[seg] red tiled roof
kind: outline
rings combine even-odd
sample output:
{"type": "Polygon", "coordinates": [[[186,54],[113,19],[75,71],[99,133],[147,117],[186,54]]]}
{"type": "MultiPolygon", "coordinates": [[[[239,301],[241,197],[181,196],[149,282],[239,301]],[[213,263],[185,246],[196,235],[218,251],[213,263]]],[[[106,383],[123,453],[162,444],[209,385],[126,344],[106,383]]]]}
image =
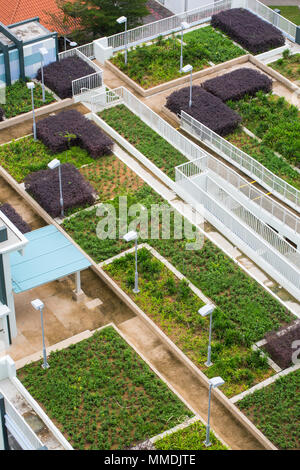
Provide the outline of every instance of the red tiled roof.
{"type": "Polygon", "coordinates": [[[57,6],[56,0],[0,0],[0,21],[6,25],[8,25],[38,16],[41,24],[51,31],[56,31],[61,34],[67,34],[79,27],[78,21],[72,19],[65,24],[63,24],[63,15],[61,15],[61,21],[59,25],[51,23],[51,18],[47,13],[59,15],[61,11],[57,6]]]}

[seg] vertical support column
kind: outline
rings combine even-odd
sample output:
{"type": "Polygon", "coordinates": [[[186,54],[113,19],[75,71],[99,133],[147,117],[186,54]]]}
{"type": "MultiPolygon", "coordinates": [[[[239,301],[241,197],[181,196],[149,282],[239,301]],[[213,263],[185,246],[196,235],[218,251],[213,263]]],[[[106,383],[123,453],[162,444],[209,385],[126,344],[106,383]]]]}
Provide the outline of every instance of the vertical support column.
{"type": "Polygon", "coordinates": [[[18,49],[19,57],[19,61],[20,79],[22,79],[24,82],[26,77],[25,70],[25,63],[24,56],[23,41],[19,41],[17,45],[18,49]]]}
{"type": "Polygon", "coordinates": [[[6,426],[5,421],[5,404],[3,395],[0,392],[0,450],[10,450],[8,440],[8,435],[6,426]]]}
{"type": "Polygon", "coordinates": [[[83,301],[85,297],[85,295],[81,288],[81,273],[82,272],[78,271],[75,274],[75,280],[76,286],[74,291],[73,292],[73,299],[77,301],[78,302],[83,301]]]}
{"type": "Polygon", "coordinates": [[[297,26],[296,33],[296,35],[295,40],[297,44],[300,44],[300,26],[297,26]]]}
{"type": "Polygon", "coordinates": [[[6,80],[6,86],[12,85],[11,84],[11,73],[10,68],[9,51],[8,46],[3,45],[2,48],[2,50],[4,57],[5,74],[6,80]]]}

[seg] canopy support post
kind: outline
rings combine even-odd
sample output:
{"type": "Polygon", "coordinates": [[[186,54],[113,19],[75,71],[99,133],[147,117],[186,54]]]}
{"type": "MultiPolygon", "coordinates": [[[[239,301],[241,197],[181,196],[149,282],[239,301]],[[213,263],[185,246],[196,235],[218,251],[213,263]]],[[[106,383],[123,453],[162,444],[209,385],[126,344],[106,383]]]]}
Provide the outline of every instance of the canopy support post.
{"type": "Polygon", "coordinates": [[[79,271],[78,270],[75,274],[75,279],[76,287],[74,291],[73,292],[73,299],[79,302],[83,301],[85,297],[85,295],[81,288],[81,272],[79,271]]]}

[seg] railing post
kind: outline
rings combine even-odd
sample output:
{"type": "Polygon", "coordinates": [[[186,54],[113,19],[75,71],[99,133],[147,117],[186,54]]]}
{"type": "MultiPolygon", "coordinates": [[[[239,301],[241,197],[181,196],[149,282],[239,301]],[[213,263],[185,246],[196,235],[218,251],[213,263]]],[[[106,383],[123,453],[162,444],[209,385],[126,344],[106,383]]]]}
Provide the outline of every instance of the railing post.
{"type": "Polygon", "coordinates": [[[8,439],[8,435],[7,428],[5,422],[5,404],[4,397],[0,392],[0,450],[10,450],[8,439]]]}

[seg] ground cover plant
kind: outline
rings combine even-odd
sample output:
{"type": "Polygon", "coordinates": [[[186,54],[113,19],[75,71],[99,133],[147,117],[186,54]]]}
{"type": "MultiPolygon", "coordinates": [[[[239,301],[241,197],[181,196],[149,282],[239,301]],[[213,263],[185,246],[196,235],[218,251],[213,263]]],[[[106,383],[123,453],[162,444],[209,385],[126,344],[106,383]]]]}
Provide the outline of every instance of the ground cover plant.
{"type": "Polygon", "coordinates": [[[0,121],[3,121],[4,116],[5,112],[4,114],[4,109],[0,107],[0,121]]]}
{"type": "MultiPolygon", "coordinates": [[[[47,169],[47,164],[54,158],[52,153],[40,140],[34,141],[33,137],[26,137],[1,146],[0,147],[0,163],[13,177],[19,184],[30,173],[44,169],[47,169]]],[[[64,151],[55,155],[55,158],[59,159],[62,163],[73,163],[78,169],[83,165],[89,164],[96,161],[88,154],[86,150],[71,145],[70,149],[64,151]]]]}
{"type": "Polygon", "coordinates": [[[253,97],[244,96],[240,101],[230,101],[226,103],[241,115],[243,119],[242,123],[246,127],[262,140],[265,145],[279,153],[294,165],[300,166],[300,113],[297,107],[288,103],[283,97],[278,97],[274,95],[267,95],[260,91],[253,97]]]}
{"type": "Polygon", "coordinates": [[[79,170],[84,177],[84,178],[89,181],[99,195],[102,201],[109,199],[121,194],[133,193],[138,189],[143,186],[144,181],[140,178],[124,163],[115,156],[113,155],[103,157],[102,158],[90,165],[85,166],[79,170]]]}
{"type": "Polygon", "coordinates": [[[184,41],[188,46],[192,45],[196,47],[202,46],[201,47],[205,48],[205,54],[208,60],[214,64],[218,64],[235,58],[245,54],[246,52],[238,46],[233,43],[230,39],[218,31],[217,31],[211,26],[207,26],[205,27],[201,27],[188,33],[184,34],[184,41]]]}
{"type": "Polygon", "coordinates": [[[84,450],[97,450],[123,449],[162,432],[177,424],[192,414],[186,407],[154,373],[136,353],[118,334],[111,326],[96,333],[90,338],[67,348],[50,354],[49,360],[50,368],[45,371],[41,368],[41,361],[31,364],[18,371],[18,376],[28,390],[43,407],[49,416],[61,430],[74,448],[84,450]]]}
{"type": "Polygon", "coordinates": [[[274,381],[275,383],[256,391],[237,403],[237,405],[256,426],[272,441],[274,445],[280,449],[287,450],[299,450],[300,446],[300,396],[299,392],[300,374],[300,369],[274,381]]]}
{"type": "MultiPolygon", "coordinates": [[[[72,97],[72,81],[91,74],[95,73],[95,71],[87,62],[76,56],[71,56],[49,64],[44,67],[44,81],[47,87],[53,91],[62,99],[72,97]]],[[[37,75],[37,80],[41,81],[41,69],[39,69],[37,75]]]]}
{"type": "Polygon", "coordinates": [[[251,156],[275,174],[290,184],[300,190],[300,174],[284,159],[274,153],[269,147],[248,135],[240,129],[238,129],[226,137],[227,140],[251,156]]]}
{"type": "Polygon", "coordinates": [[[227,105],[223,103],[221,99],[204,90],[202,86],[192,86],[192,106],[189,108],[190,87],[185,87],[173,92],[167,97],[166,106],[168,109],[177,115],[181,113],[182,110],[193,117],[213,131],[222,136],[226,135],[233,131],[241,121],[241,118],[238,113],[230,109],[227,105]]]}
{"type": "MultiPolygon", "coordinates": [[[[152,45],[148,46],[144,45],[136,47],[128,52],[128,64],[126,65],[124,59],[124,54],[120,53],[110,59],[113,64],[144,88],[148,88],[182,76],[180,72],[180,59],[181,47],[176,37],[165,39],[159,37],[152,45]]],[[[184,63],[191,63],[196,71],[209,66],[206,56],[206,49],[199,44],[185,46],[183,51],[184,63]]]]}
{"type": "MultiPolygon", "coordinates": [[[[295,54],[291,55],[289,49],[286,49],[283,53],[281,58],[274,62],[268,65],[285,76],[290,80],[300,81],[300,53],[295,54]]],[[[300,13],[300,8],[299,11],[300,13]]]]}
{"type": "Polygon", "coordinates": [[[224,102],[230,100],[239,100],[244,97],[244,95],[252,96],[261,90],[267,93],[271,91],[272,87],[272,81],[268,76],[253,69],[244,67],[245,68],[240,68],[229,73],[205,81],[202,85],[205,90],[220,98],[224,102]]]}
{"type": "MultiPolygon", "coordinates": [[[[251,345],[264,337],[267,332],[276,329],[292,320],[292,315],[258,284],[248,276],[215,246],[206,239],[202,249],[196,250],[186,250],[186,240],[174,239],[174,213],[170,214],[170,239],[151,239],[144,236],[140,239],[149,243],[181,272],[218,306],[213,321],[213,345],[212,360],[214,365],[208,369],[204,365],[207,349],[207,334],[208,322],[202,322],[194,308],[186,314],[186,309],[177,311],[175,302],[170,301],[168,305],[162,302],[160,289],[155,289],[154,294],[149,291],[141,291],[141,295],[133,296],[131,285],[127,284],[132,281],[132,272],[124,281],[125,289],[135,302],[142,302],[148,315],[155,315],[157,324],[184,353],[209,377],[220,375],[226,382],[222,389],[229,397],[237,394],[272,374],[266,360],[257,353],[251,350],[251,345]],[[151,302],[144,299],[151,297],[151,302]]],[[[64,222],[63,227],[86,252],[98,263],[118,254],[129,247],[119,238],[118,226],[116,228],[116,239],[98,239],[95,229],[101,220],[95,209],[88,211],[84,210],[64,222]]],[[[128,207],[138,204],[150,210],[151,205],[165,203],[149,186],[145,185],[126,199],[128,207]]],[[[118,218],[119,199],[115,198],[111,203],[114,207],[118,218]]],[[[120,283],[124,274],[120,271],[120,283]]],[[[149,219],[149,234],[152,226],[149,219]]],[[[134,266],[132,259],[129,270],[134,266]]],[[[113,279],[118,280],[119,275],[113,279]]]]}
{"type": "Polygon", "coordinates": [[[269,6],[269,8],[274,9],[279,9],[281,13],[279,14],[282,16],[286,18],[293,23],[297,25],[300,25],[300,8],[297,6],[293,6],[281,5],[279,6],[269,6]]]}
{"type": "Polygon", "coordinates": [[[185,163],[188,160],[179,152],[148,126],[138,117],[133,113],[124,105],[118,105],[118,106],[107,109],[98,114],[98,115],[133,145],[151,161],[166,173],[170,178],[175,179],[175,166],[185,163]]]}
{"type": "MultiPolygon", "coordinates": [[[[38,171],[30,174],[24,179],[25,188],[52,217],[56,217],[60,215],[61,209],[60,202],[59,179],[58,169],[53,170],[49,169],[38,171]]],[[[88,183],[74,165],[66,163],[61,166],[62,189],[64,204],[64,210],[68,210],[80,207],[91,206],[95,200],[93,187],[88,183]]]]}
{"type": "Polygon", "coordinates": [[[81,147],[88,151],[91,157],[96,158],[111,153],[112,149],[114,143],[95,123],[88,119],[76,110],[67,110],[41,120],[37,124],[37,137],[54,153],[62,152],[70,147],[70,141],[73,145],[81,147]]]}
{"type": "Polygon", "coordinates": [[[211,431],[210,434],[210,441],[212,445],[207,448],[204,444],[206,437],[206,427],[199,421],[198,421],[180,430],[179,430],[174,433],[167,435],[161,439],[157,440],[154,445],[157,450],[227,450],[227,447],[220,442],[211,431]]]}
{"type": "Polygon", "coordinates": [[[18,229],[23,234],[31,231],[31,227],[23,219],[9,203],[3,203],[5,204],[0,204],[0,210],[18,229]]]}
{"type": "MultiPolygon", "coordinates": [[[[26,112],[32,111],[31,92],[26,85],[26,81],[30,80],[28,79],[25,81],[19,80],[12,85],[6,86],[5,91],[5,97],[6,101],[5,104],[1,104],[2,112],[0,110],[0,120],[3,120],[3,117],[10,118],[26,112]]],[[[40,84],[36,84],[33,92],[34,96],[34,100],[35,108],[39,108],[50,103],[56,101],[53,95],[47,91],[45,91],[45,102],[42,101],[42,88],[40,84]]]]}
{"type": "Polygon", "coordinates": [[[214,27],[219,29],[225,33],[231,38],[240,44],[244,48],[254,54],[261,53],[280,46],[284,45],[285,41],[283,34],[275,27],[260,18],[248,10],[241,8],[234,8],[212,15],[211,24],[214,27]]]}
{"type": "Polygon", "coordinates": [[[267,343],[264,348],[269,354],[276,364],[277,364],[283,369],[284,369],[292,365],[292,356],[295,351],[292,347],[293,343],[300,340],[300,325],[298,321],[293,325],[287,330],[276,332],[269,332],[266,336],[267,343]]]}

